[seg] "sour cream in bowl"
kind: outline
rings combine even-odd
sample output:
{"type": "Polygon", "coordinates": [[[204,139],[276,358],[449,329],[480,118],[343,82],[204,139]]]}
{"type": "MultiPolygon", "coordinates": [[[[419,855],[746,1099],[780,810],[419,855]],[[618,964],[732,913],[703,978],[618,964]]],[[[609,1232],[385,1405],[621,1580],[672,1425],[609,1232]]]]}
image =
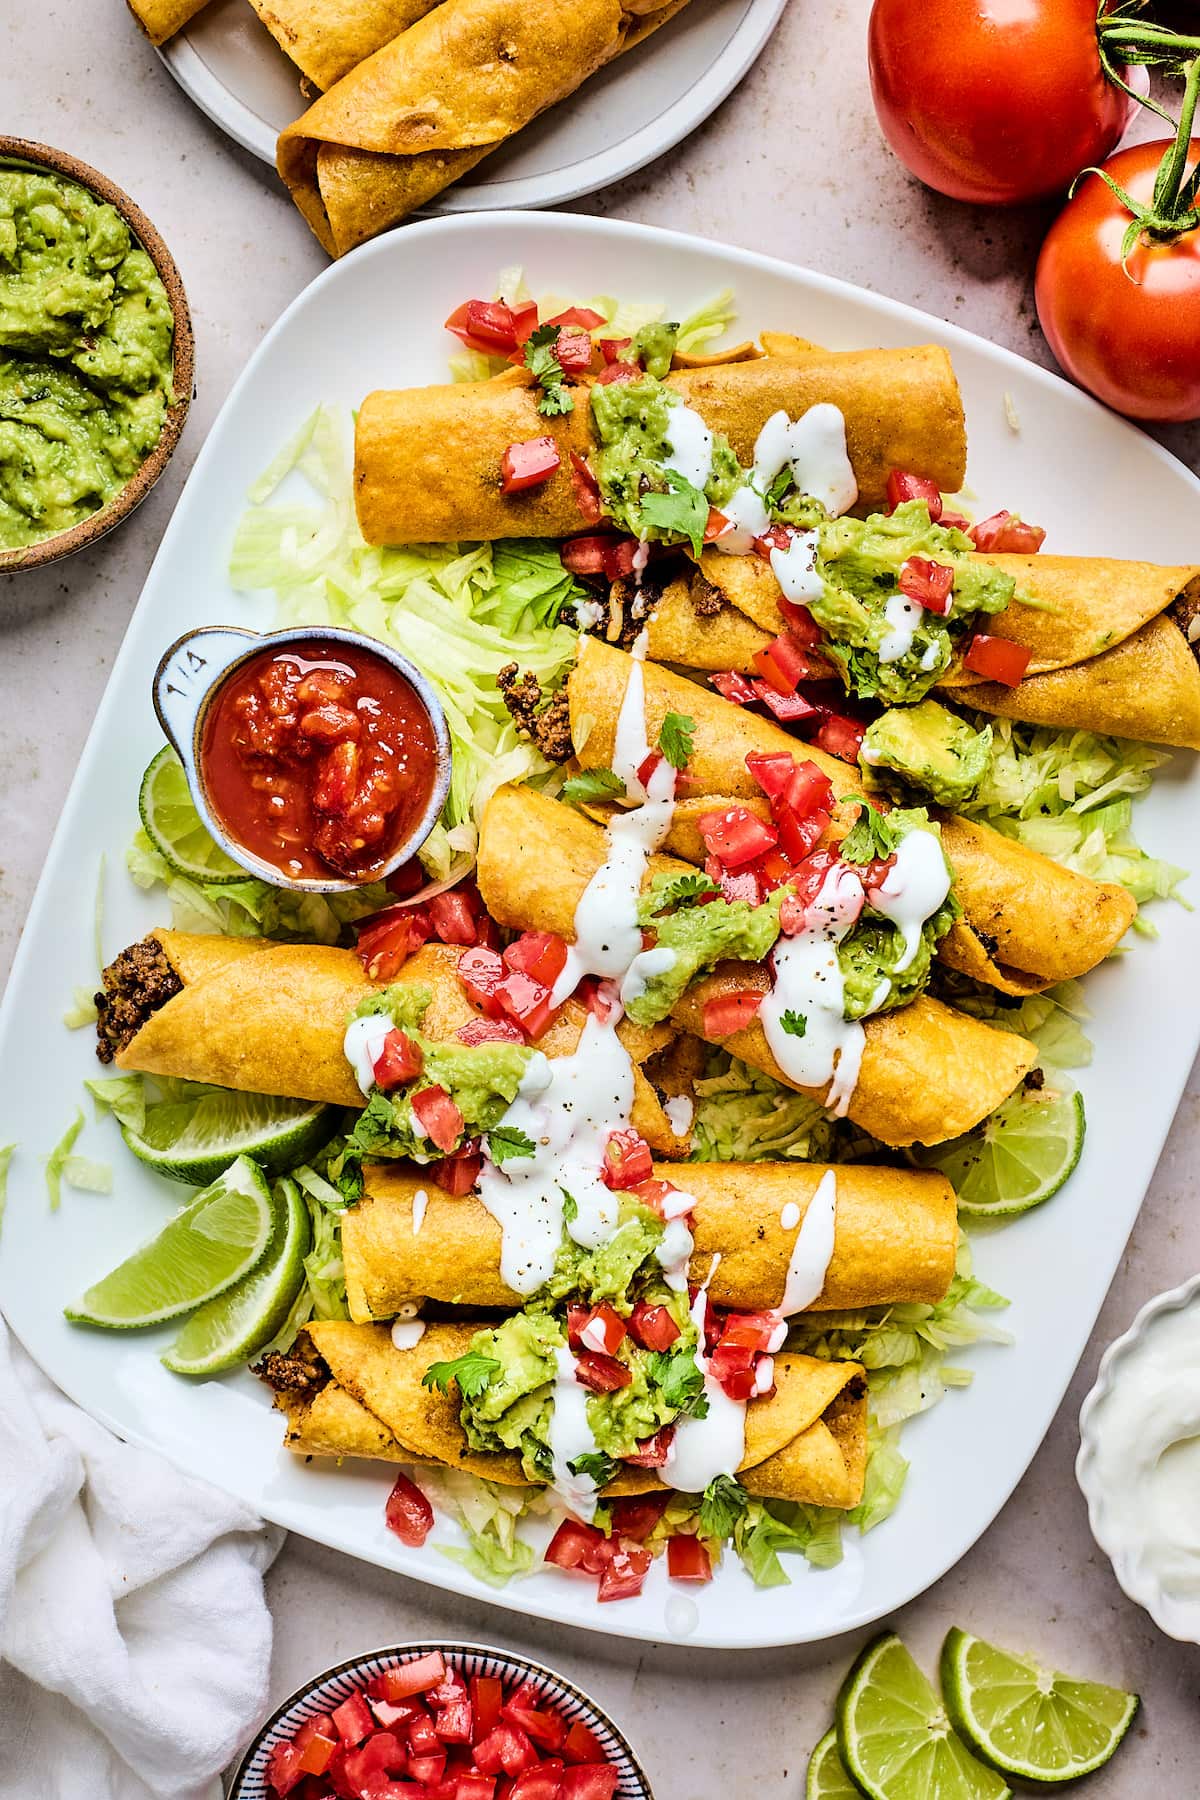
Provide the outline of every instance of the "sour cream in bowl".
{"type": "Polygon", "coordinates": [[[1151,1300],[1103,1355],[1096,1383],[1080,1410],[1081,1446],[1076,1464],[1077,1479],[1087,1500],[1092,1534],[1108,1555],[1122,1590],[1146,1610],[1166,1635],[1200,1644],[1200,1356],[1200,1278],[1199,1274],[1186,1283],[1151,1300]]]}

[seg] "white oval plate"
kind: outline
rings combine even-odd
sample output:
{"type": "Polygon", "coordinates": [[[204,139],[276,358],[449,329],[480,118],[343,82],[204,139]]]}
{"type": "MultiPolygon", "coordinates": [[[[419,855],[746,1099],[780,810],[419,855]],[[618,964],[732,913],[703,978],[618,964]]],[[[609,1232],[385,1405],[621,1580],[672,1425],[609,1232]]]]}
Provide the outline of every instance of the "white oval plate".
{"type": "MultiPolygon", "coordinates": [[[[545,113],[485,161],[471,179],[448,189],[427,211],[449,213],[558,204],[603,187],[634,172],[675,145],[713,112],[744,76],[774,30],[787,0],[692,0],[684,11],[637,49],[592,77],[577,93],[545,113]]],[[[171,74],[199,107],[238,143],[274,167],[277,134],[305,109],[298,72],[244,0],[213,0],[184,31],[159,50],[171,74]]]]}
{"type": "MultiPolygon", "coordinates": [[[[48,1213],[40,1160],[69,1122],[81,1078],[98,1073],[89,1032],[69,1033],[60,1022],[74,984],[95,979],[94,882],[101,855],[108,857],[102,938],[108,957],[163,920],[163,901],[137,892],[123,874],[121,856],[136,826],[139,777],[159,745],[149,683],[164,646],[197,622],[267,625],[267,613],[231,591],[226,573],[230,540],[250,485],[320,400],[355,407],[370,388],[444,379],[447,312],[509,265],[524,265],[532,290],[661,300],[675,317],[729,285],[741,308],[734,336],[775,326],[839,347],[939,341],[952,350],[971,426],[970,478],[984,513],[1006,505],[1047,526],[1052,549],[1188,561],[1195,552],[1200,483],[1159,446],[1054,376],[961,330],[878,296],[777,261],[635,224],[517,212],[427,222],[379,238],[328,270],[292,304],[250,360],[201,450],[148,578],[95,721],[31,910],[0,1019],[0,1142],[19,1138],[0,1250],[0,1303],[27,1348],[70,1395],[115,1429],[233,1491],[277,1523],[373,1562],[493,1604],[606,1632],[654,1640],[676,1634],[723,1649],[820,1640],[885,1616],[931,1584],[974,1543],[1007,1499],[1041,1441],[1085,1345],[1152,1173],[1200,1039],[1200,1013],[1180,998],[1200,991],[1200,914],[1160,905],[1158,942],[1142,941],[1087,980],[1095,1056],[1082,1081],[1091,1126],[1078,1170],[1055,1200],[978,1244],[981,1275],[1009,1297],[1014,1346],[962,1352],[976,1379],[904,1430],[910,1484],[894,1517],[862,1539],[847,1532],[845,1561],[825,1572],[788,1558],[792,1586],[758,1591],[733,1557],[710,1586],[680,1596],[658,1563],[638,1599],[599,1607],[591,1585],[548,1568],[497,1593],[435,1550],[457,1533],[443,1520],[423,1549],[405,1548],[383,1523],[391,1473],[372,1465],[307,1466],[286,1455],[265,1388],[249,1374],[190,1384],[168,1374],[156,1357],[172,1332],[103,1335],[67,1325],[61,1307],[159,1227],[179,1193],[127,1156],[112,1120],[90,1125],[78,1149],[114,1160],[116,1197],[66,1192],[60,1213],[48,1213]]],[[[1149,848],[1195,870],[1200,864],[1200,772],[1191,756],[1178,758],[1138,809],[1138,832],[1149,848]]]]}

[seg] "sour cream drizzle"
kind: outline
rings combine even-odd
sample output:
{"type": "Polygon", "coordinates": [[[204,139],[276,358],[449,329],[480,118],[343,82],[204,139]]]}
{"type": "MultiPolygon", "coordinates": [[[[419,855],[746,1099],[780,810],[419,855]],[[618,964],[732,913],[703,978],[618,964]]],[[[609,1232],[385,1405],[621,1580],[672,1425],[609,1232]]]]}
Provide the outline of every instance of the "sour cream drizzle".
{"type": "Polygon", "coordinates": [[[793,937],[779,937],[773,952],[774,980],[758,1014],[773,1055],[786,1076],[803,1088],[819,1089],[830,1083],[826,1104],[837,1117],[845,1114],[857,1083],[865,1039],[862,1023],[844,1018],[844,981],[837,948],[861,914],[866,894],[856,872],[839,862],[831,868],[806,916],[805,929],[793,937]],[[792,1012],[806,1021],[803,1037],[786,1031],[782,1019],[792,1012]]]}
{"type": "Polygon", "coordinates": [[[423,1189],[418,1189],[414,1194],[412,1202],[412,1232],[414,1236],[419,1232],[424,1221],[428,1203],[428,1192],[423,1189]]]}
{"type": "Polygon", "coordinates": [[[884,616],[888,629],[879,647],[878,658],[881,665],[896,662],[912,650],[914,637],[924,618],[924,607],[898,591],[885,602],[884,616]]]}
{"type": "Polygon", "coordinates": [[[669,466],[693,486],[703,491],[712,473],[713,434],[698,413],[680,401],[669,406],[665,443],[670,456],[669,466]]]}
{"type": "Polygon", "coordinates": [[[711,1373],[704,1349],[704,1326],[708,1286],[721,1258],[716,1256],[704,1286],[698,1289],[691,1308],[691,1317],[697,1333],[696,1365],[703,1375],[709,1410],[704,1418],[682,1417],[678,1420],[667,1463],[671,1485],[685,1493],[702,1493],[717,1475],[735,1473],[745,1454],[745,1402],[732,1400],[711,1373]]]}
{"type": "Polygon", "coordinates": [[[352,1019],[345,1032],[343,1046],[345,1056],[351,1065],[358,1085],[363,1095],[369,1097],[375,1085],[374,1064],[381,1052],[385,1040],[393,1027],[392,1019],[380,1013],[352,1019]]]}
{"type": "MultiPolygon", "coordinates": [[[[764,496],[782,469],[789,464],[797,490],[819,500],[834,518],[848,510],[858,497],[857,483],[846,447],[844,416],[835,405],[824,402],[808,409],[799,419],[791,420],[783,409],[768,418],[756,440],[749,477],[720,508],[730,525],[714,542],[720,551],[730,554],[746,554],[753,548],[755,538],[763,537],[772,525],[764,496]]],[[[784,590],[787,597],[801,603],[806,598],[819,597],[820,580],[807,596],[784,590]]],[[[794,581],[801,580],[801,557],[796,557],[794,581]]]]}
{"type": "Polygon", "coordinates": [[[592,1521],[596,1507],[597,1484],[588,1474],[573,1474],[569,1465],[585,1454],[595,1453],[598,1447],[587,1415],[587,1391],[576,1379],[576,1360],[567,1347],[560,1347],[554,1352],[556,1368],[548,1436],[553,1468],[553,1487],[570,1509],[585,1521],[592,1521]]]}
{"type": "Polygon", "coordinates": [[[819,539],[816,530],[796,534],[786,549],[772,548],[770,556],[770,565],[785,598],[796,604],[806,604],[810,601],[820,599],[824,591],[824,581],[816,567],[819,539]]]}
{"type": "Polygon", "coordinates": [[[837,1199],[836,1174],[829,1169],[822,1177],[804,1215],[794,1243],[779,1311],[784,1319],[811,1306],[823,1290],[834,1247],[837,1199]]]}
{"type": "Polygon", "coordinates": [[[426,1328],[426,1322],[419,1318],[397,1318],[391,1327],[391,1341],[397,1350],[406,1350],[414,1348],[424,1335],[426,1328]]]}
{"type": "Polygon", "coordinates": [[[903,972],[911,965],[920,948],[923,926],[945,901],[950,890],[951,876],[939,839],[931,832],[919,829],[907,834],[897,846],[894,863],[881,885],[871,891],[870,904],[901,929],[906,946],[895,966],[895,973],[903,972]]]}

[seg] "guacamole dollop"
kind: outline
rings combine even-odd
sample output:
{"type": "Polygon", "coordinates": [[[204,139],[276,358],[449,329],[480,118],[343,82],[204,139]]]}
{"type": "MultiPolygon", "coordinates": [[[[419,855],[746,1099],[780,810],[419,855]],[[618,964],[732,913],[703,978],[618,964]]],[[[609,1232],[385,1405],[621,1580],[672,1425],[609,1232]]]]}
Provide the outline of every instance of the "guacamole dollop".
{"type": "Polygon", "coordinates": [[[591,460],[608,515],[625,530],[641,538],[676,541],[693,533],[697,548],[703,537],[710,505],[719,506],[735,489],[742,473],[732,449],[720,435],[714,433],[711,470],[703,492],[671,476],[670,412],[682,403],[679,394],[649,373],[638,379],[593,385],[591,396],[593,417],[601,447],[591,460]],[[658,503],[661,497],[670,497],[667,507],[658,503]],[[649,496],[657,497],[647,509],[645,502],[649,496]]]}
{"type": "Polygon", "coordinates": [[[666,1018],[680,997],[700,973],[727,958],[759,963],[767,956],[779,933],[779,909],[784,893],[779,889],[760,905],[718,898],[661,910],[667,902],[673,878],[657,877],[639,903],[639,923],[655,935],[654,953],[669,952],[673,960],[659,968],[657,956],[640,995],[626,987],[626,1012],[639,1025],[649,1025],[666,1018]]]}
{"type": "Polygon", "coordinates": [[[35,544],[82,521],[121,491],[156,444],[172,402],[173,317],[168,296],[148,254],[136,243],[118,212],[75,183],[44,171],[0,167],[0,549],[35,544]]]}
{"type": "Polygon", "coordinates": [[[993,734],[989,724],[977,730],[934,700],[928,698],[911,707],[889,709],[867,726],[860,751],[860,761],[868,775],[921,791],[943,806],[956,807],[972,796],[988,768],[993,734]]]}
{"type": "MultiPolygon", "coordinates": [[[[902,969],[905,947],[904,933],[894,921],[873,909],[869,900],[855,925],[838,946],[838,959],[844,982],[844,1017],[854,1020],[904,1005],[914,999],[927,986],[937,945],[962,911],[951,885],[942,904],[924,922],[916,952],[902,969]],[[886,995],[880,991],[886,981],[886,995]]],[[[891,810],[877,823],[875,843],[863,844],[861,857],[854,851],[856,826],[841,848],[845,859],[866,861],[895,849],[912,831],[924,831],[940,841],[940,828],[921,807],[891,810]]]]}

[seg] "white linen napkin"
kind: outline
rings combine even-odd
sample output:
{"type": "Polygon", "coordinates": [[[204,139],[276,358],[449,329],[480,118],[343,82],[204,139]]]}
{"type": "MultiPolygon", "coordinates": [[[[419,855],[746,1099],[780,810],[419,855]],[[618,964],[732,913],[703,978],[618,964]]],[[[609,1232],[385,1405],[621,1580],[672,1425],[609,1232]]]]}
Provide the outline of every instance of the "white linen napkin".
{"type": "Polygon", "coordinates": [[[272,1633],[261,1580],[282,1543],[283,1533],[262,1523],[248,1507],[149,1452],[125,1444],[70,1402],[33,1363],[0,1319],[0,1800],[209,1800],[215,1776],[252,1732],[265,1708],[272,1633]]]}

